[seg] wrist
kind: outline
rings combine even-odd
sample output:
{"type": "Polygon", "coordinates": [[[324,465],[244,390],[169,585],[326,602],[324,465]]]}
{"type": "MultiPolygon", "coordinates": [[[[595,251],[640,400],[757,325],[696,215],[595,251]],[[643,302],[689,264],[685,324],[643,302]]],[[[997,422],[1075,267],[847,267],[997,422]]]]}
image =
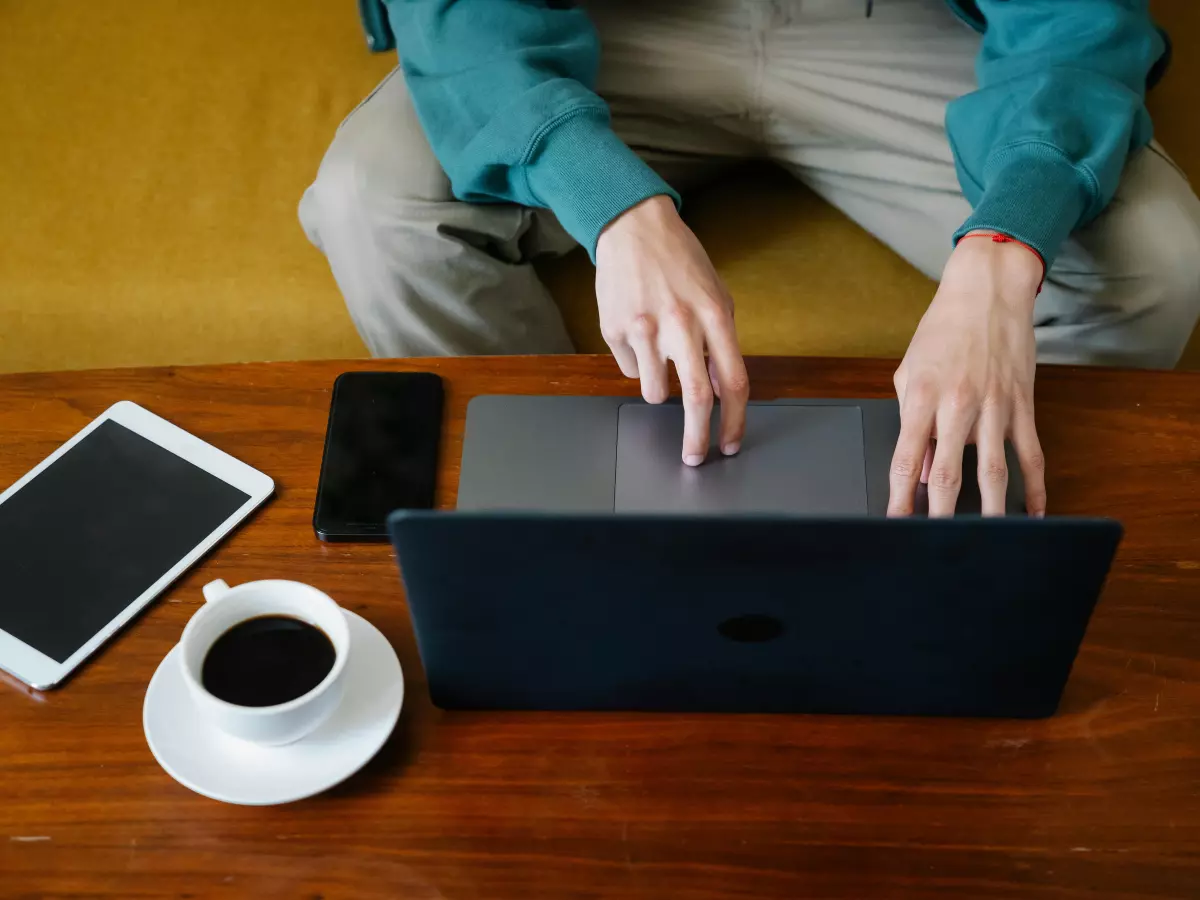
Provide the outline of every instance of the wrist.
{"type": "Polygon", "coordinates": [[[1045,261],[1040,252],[1033,247],[1002,232],[989,229],[975,229],[964,234],[959,241],[971,238],[980,238],[989,240],[995,246],[1012,249],[993,250],[994,255],[1006,263],[1006,267],[1018,281],[1036,277],[1037,282],[1036,293],[1040,293],[1047,271],[1045,261]]]}
{"type": "Polygon", "coordinates": [[[678,213],[674,201],[669,195],[659,194],[642,200],[613,219],[601,232],[597,241],[596,253],[598,258],[603,247],[615,237],[632,234],[649,229],[658,229],[669,221],[678,219],[678,213]]]}
{"type": "Polygon", "coordinates": [[[1044,283],[1046,268],[1040,253],[1028,245],[999,232],[988,230],[975,230],[962,236],[952,257],[963,262],[954,268],[960,270],[964,267],[970,270],[975,279],[985,272],[987,282],[1003,299],[1032,306],[1044,283]]]}
{"type": "Polygon", "coordinates": [[[664,194],[658,194],[640,201],[627,209],[611,221],[601,232],[601,237],[610,232],[624,230],[638,225],[645,222],[656,221],[661,221],[668,217],[676,217],[678,213],[672,198],[664,194]]]}

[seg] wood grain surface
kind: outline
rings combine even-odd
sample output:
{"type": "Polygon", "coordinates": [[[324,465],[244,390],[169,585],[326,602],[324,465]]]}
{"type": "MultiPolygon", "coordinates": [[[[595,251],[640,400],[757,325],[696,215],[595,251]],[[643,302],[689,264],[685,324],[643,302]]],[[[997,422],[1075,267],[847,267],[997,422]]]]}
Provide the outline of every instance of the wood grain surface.
{"type": "MultiPolygon", "coordinates": [[[[1042,368],[1038,383],[1038,422],[1048,462],[1051,513],[1107,514],[1125,522],[1127,535],[1056,718],[1032,722],[777,716],[443,713],[428,702],[396,568],[386,545],[322,545],[310,523],[332,381],[344,369],[434,369],[448,382],[440,503],[453,505],[466,402],[478,393],[631,393],[607,358],[275,364],[0,377],[0,485],[8,485],[116,400],[131,399],[276,478],[278,496],[59,690],[39,695],[12,681],[0,684],[0,896],[435,898],[870,898],[875,897],[1200,898],[1200,375],[1042,368]],[[200,585],[219,576],[232,584],[271,576],[309,581],[376,624],[396,647],[410,682],[401,724],[383,751],[362,772],[323,796],[283,807],[243,808],[210,801],[176,784],[154,762],[141,732],[142,699],[151,675],[201,601],[200,585]]],[[[891,363],[760,359],[749,362],[755,396],[888,396],[891,363]]]]}

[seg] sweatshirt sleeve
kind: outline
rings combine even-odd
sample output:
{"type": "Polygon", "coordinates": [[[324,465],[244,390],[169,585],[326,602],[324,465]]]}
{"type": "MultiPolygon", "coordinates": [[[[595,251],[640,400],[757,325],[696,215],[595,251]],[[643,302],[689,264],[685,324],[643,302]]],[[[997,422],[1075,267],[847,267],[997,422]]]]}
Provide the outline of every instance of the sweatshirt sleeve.
{"type": "Polygon", "coordinates": [[[1148,73],[1165,52],[1165,45],[1149,15],[1146,0],[976,0],[987,23],[977,64],[978,90],[953,101],[947,109],[947,128],[962,188],[975,210],[955,235],[955,241],[972,229],[989,229],[1008,234],[1036,248],[1049,266],[1067,235],[1099,214],[1113,197],[1129,154],[1149,143],[1153,131],[1144,100],[1148,73]]]}
{"type": "Polygon", "coordinates": [[[600,48],[595,30],[583,10],[551,0],[387,0],[388,14],[409,91],[432,149],[449,177],[456,198],[473,202],[512,202],[551,209],[568,232],[593,256],[600,231],[622,212],[650,196],[665,194],[680,202],[677,193],[612,132],[608,107],[594,91],[600,48]]]}

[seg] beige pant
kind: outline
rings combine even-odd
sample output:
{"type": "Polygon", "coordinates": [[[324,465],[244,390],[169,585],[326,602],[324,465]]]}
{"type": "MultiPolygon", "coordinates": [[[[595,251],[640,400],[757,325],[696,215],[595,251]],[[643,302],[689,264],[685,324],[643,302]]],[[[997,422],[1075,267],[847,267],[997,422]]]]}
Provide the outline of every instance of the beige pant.
{"type": "MultiPolygon", "coordinates": [[[[970,212],[958,184],[943,124],[946,103],[975,88],[973,65],[980,38],[951,14],[942,0],[886,0],[866,19],[861,0],[606,0],[591,5],[603,48],[598,90],[610,105],[618,135],[673,185],[683,190],[736,160],[765,156],[776,161],[927,275],[937,279],[951,250],[951,235],[970,212]]],[[[310,240],[325,252],[362,338],[377,356],[569,352],[572,348],[559,314],[529,262],[540,254],[562,254],[575,246],[550,212],[513,205],[476,205],[458,202],[419,125],[401,74],[394,71],[343,123],[299,209],[310,240]]],[[[1075,233],[1054,264],[1035,311],[1040,361],[1170,367],[1177,362],[1200,312],[1200,203],[1179,171],[1158,147],[1131,157],[1115,200],[1096,221],[1075,233]]]]}

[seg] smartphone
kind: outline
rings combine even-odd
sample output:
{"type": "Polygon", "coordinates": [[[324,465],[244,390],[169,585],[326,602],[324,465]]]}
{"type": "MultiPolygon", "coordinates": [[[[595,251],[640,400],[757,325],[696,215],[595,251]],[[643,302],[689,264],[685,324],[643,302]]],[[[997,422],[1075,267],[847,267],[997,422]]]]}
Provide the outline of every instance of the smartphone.
{"type": "Polygon", "coordinates": [[[352,372],[339,375],[334,384],[313,520],[314,531],[324,541],[387,541],[386,518],[395,509],[430,509],[434,502],[443,405],[442,379],[431,373],[352,372]]]}

